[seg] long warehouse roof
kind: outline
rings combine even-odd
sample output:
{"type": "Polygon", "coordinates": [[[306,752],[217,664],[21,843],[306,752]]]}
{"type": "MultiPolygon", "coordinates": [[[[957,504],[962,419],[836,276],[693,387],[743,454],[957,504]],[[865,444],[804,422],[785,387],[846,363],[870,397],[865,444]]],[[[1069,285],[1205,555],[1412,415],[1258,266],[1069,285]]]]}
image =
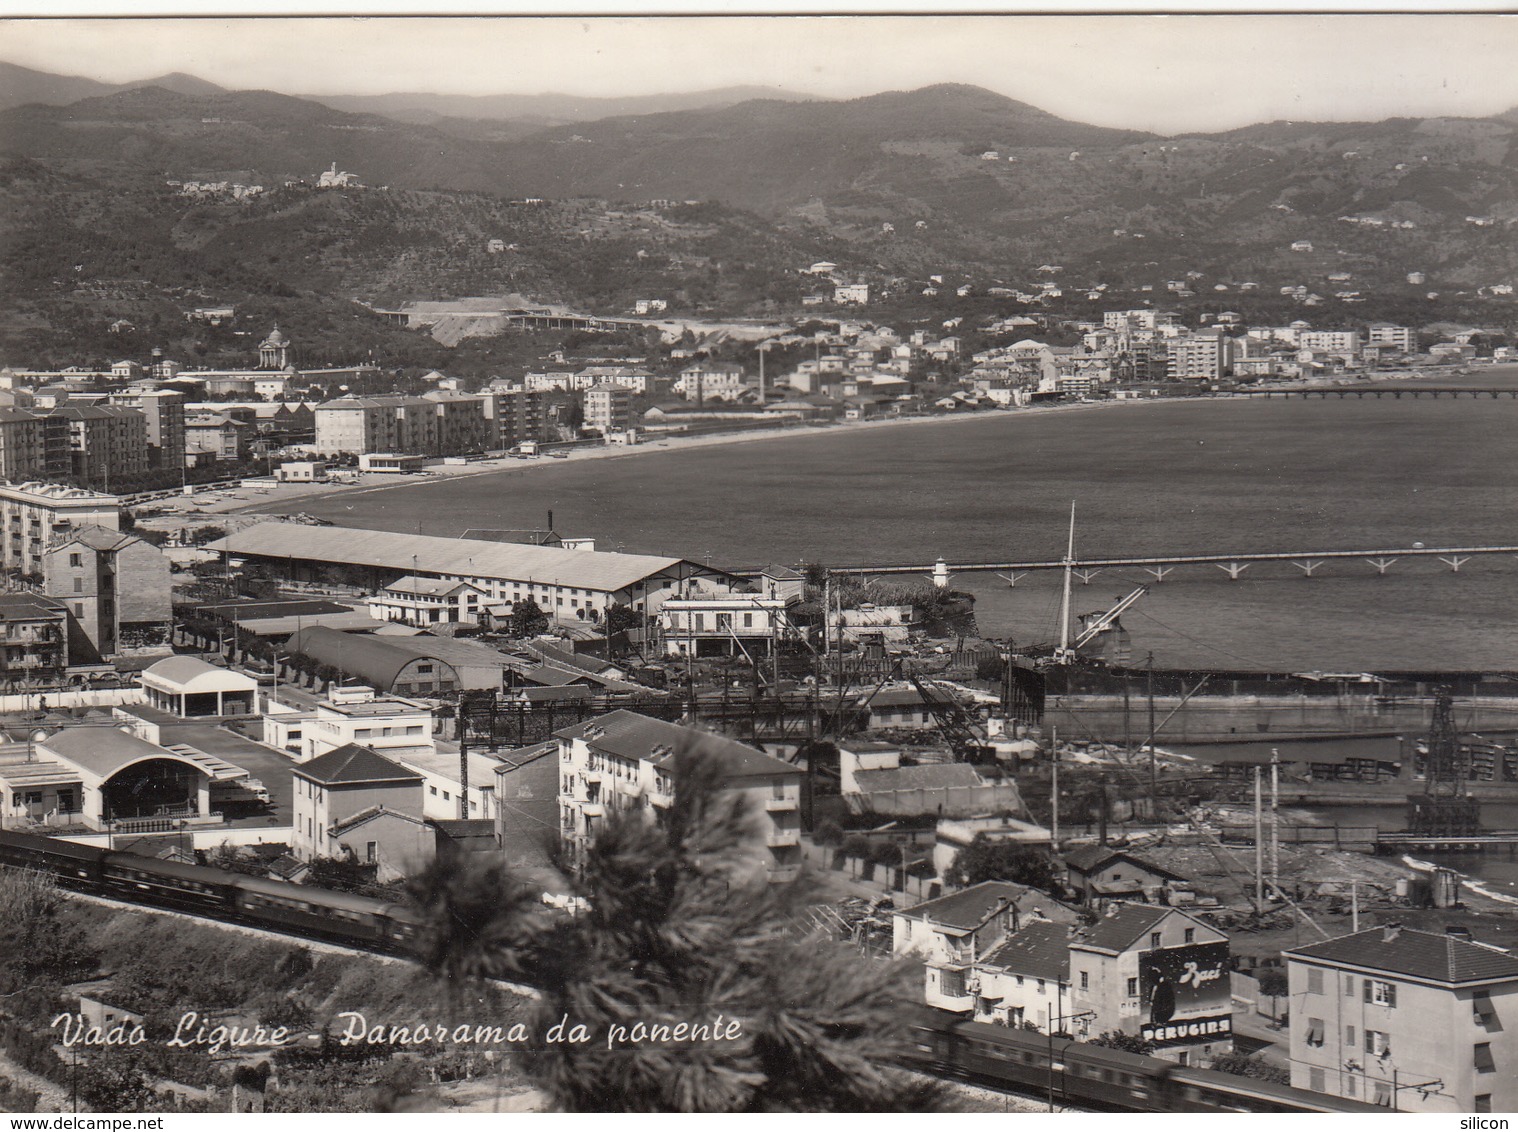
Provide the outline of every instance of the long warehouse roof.
{"type": "Polygon", "coordinates": [[[718,573],[686,559],[441,537],[342,527],[325,527],[270,521],[235,533],[207,545],[206,549],[232,554],[319,561],[471,577],[492,578],[615,592],[654,575],[684,567],[695,573],[718,573]]]}

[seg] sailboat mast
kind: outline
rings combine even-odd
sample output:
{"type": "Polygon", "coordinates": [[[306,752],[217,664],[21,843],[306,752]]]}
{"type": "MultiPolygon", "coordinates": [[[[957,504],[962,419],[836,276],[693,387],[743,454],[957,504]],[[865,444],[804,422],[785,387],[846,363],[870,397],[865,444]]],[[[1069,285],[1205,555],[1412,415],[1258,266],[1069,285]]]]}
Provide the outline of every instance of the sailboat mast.
{"type": "Polygon", "coordinates": [[[1069,652],[1069,640],[1072,574],[1074,554],[1075,504],[1072,500],[1067,550],[1064,562],[1063,584],[1060,614],[1060,636],[1058,656],[1061,661],[1067,660],[1069,652]]]}

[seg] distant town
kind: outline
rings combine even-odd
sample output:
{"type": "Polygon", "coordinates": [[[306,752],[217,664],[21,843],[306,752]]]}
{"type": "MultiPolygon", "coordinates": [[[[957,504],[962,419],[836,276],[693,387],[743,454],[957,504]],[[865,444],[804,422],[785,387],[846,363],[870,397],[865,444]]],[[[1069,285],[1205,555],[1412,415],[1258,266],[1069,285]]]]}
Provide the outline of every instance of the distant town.
{"type": "MultiPolygon", "coordinates": [[[[462,853],[509,865],[572,911],[572,877],[608,820],[643,809],[656,818],[676,803],[677,751],[700,749],[754,814],[748,867],[774,883],[819,876],[825,893],[804,928],[852,948],[858,964],[915,961],[920,1070],[992,1083],[1052,1108],[1104,1104],[1185,1109],[1503,1111],[1518,1103],[1500,1016],[1518,1006],[1518,964],[1508,926],[1491,939],[1448,921],[1461,896],[1452,871],[1418,875],[1373,856],[1380,832],[1282,824],[1277,806],[1361,789],[1426,799],[1405,844],[1434,846],[1481,836],[1467,787],[1507,798],[1518,772],[1513,750],[1458,737],[1446,693],[1406,686],[1403,723],[1428,739],[1398,764],[1271,761],[1269,814],[1261,817],[1261,767],[1225,761],[1200,774],[1160,745],[1150,673],[1148,737],[1123,714],[1125,738],[1052,741],[1044,711],[1073,709],[1059,674],[1079,650],[1121,630],[1115,614],[1073,629],[1074,649],[1024,656],[963,634],[968,598],[932,582],[863,582],[802,563],[744,566],[598,549],[594,532],[481,527],[452,539],[242,513],[258,502],[694,437],[954,414],[1036,411],[1042,404],[1375,386],[1398,388],[1510,359],[1505,338],[1477,327],[1246,325],[1226,310],[1195,326],[1150,306],[1071,323],[1021,316],[903,333],[859,318],[677,337],[662,360],[557,350],[517,377],[472,381],[428,372],[421,393],[398,392],[372,364],[302,370],[294,329],[266,327],[245,369],[193,370],[158,352],[99,371],[0,369],[0,516],[4,553],[0,861],[53,869],[65,883],[136,903],[173,907],[379,951],[403,950],[423,927],[391,905],[407,879],[462,853]],[[1339,925],[1318,943],[1299,933],[1309,915],[1339,925]],[[1148,782],[1137,796],[1108,786],[1124,775],[1148,782]]],[[[382,312],[432,334],[474,320],[610,334],[621,327],[563,310],[472,302],[382,312]]],[[[78,991],[80,1017],[145,1018],[141,991],[107,982],[78,991]]],[[[1330,728],[1357,711],[1338,698],[1315,704],[1330,728]]],[[[1324,690],[1304,680],[1243,712],[1324,690]]],[[[198,308],[187,319],[235,324],[235,308],[198,308]]],[[[864,285],[838,283],[834,302],[868,303],[864,285]]],[[[1158,696],[1166,712],[1188,700],[1167,676],[1158,696]]]]}

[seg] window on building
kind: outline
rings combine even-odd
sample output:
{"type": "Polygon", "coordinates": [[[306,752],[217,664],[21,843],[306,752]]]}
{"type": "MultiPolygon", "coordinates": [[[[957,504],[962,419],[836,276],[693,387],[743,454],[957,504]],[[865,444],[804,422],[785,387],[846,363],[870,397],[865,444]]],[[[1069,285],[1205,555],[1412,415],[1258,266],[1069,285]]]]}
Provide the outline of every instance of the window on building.
{"type": "Polygon", "coordinates": [[[1344,1045],[1352,1047],[1356,1046],[1356,1033],[1354,1025],[1346,1025],[1344,1032],[1344,1045]]]}
{"type": "Polygon", "coordinates": [[[1308,973],[1308,991],[1312,993],[1322,994],[1324,988],[1323,971],[1317,968],[1309,968],[1308,973]]]}
{"type": "Polygon", "coordinates": [[[964,971],[944,969],[940,973],[940,989],[942,994],[947,997],[960,997],[966,993],[964,971]]]}
{"type": "Polygon", "coordinates": [[[1305,1040],[1309,1046],[1321,1047],[1324,1043],[1325,1028],[1323,1020],[1319,1018],[1308,1018],[1305,1040]]]}
{"type": "Polygon", "coordinates": [[[1325,1072],[1323,1068],[1313,1067],[1309,1071],[1309,1090],[1316,1092],[1325,1092],[1325,1072]]]}
{"type": "Polygon", "coordinates": [[[1036,988],[1039,995],[1043,995],[1046,993],[1045,988],[1045,980],[1041,979],[1038,979],[1036,988]]]}
{"type": "Polygon", "coordinates": [[[1473,1065],[1477,1072],[1484,1073],[1496,1071],[1490,1043],[1476,1043],[1473,1048],[1473,1065]]]}
{"type": "Polygon", "coordinates": [[[1494,1007],[1488,991],[1483,989],[1479,989],[1474,992],[1472,1000],[1473,1018],[1476,1023],[1484,1026],[1489,1029],[1500,1029],[1494,1007]]]}
{"type": "Polygon", "coordinates": [[[429,663],[422,663],[417,665],[416,670],[418,674],[432,674],[434,670],[434,666],[429,663]]]}
{"type": "Polygon", "coordinates": [[[443,800],[450,800],[450,794],[446,789],[442,793],[443,800]]]}
{"type": "Polygon", "coordinates": [[[1390,1082],[1382,1081],[1376,1081],[1375,1088],[1374,1103],[1379,1106],[1386,1107],[1390,1107],[1392,1091],[1390,1082]]]}
{"type": "Polygon", "coordinates": [[[77,594],[83,592],[83,579],[79,577],[72,578],[73,592],[77,594]]]}
{"type": "Polygon", "coordinates": [[[1080,987],[1084,990],[1089,989],[1089,973],[1085,971],[1080,971],[1080,987]]]}
{"type": "Polygon", "coordinates": [[[1344,995],[1353,997],[1355,991],[1355,977],[1351,975],[1344,975],[1344,995]]]}
{"type": "Polygon", "coordinates": [[[1127,983],[1126,992],[1128,997],[1135,997],[1139,994],[1138,987],[1138,978],[1128,978],[1127,983]]]}
{"type": "Polygon", "coordinates": [[[372,864],[377,862],[377,842],[369,841],[366,845],[366,862],[372,864]]]}
{"type": "Polygon", "coordinates": [[[1150,948],[1161,948],[1161,932],[1152,932],[1150,936],[1150,948]]]}
{"type": "Polygon", "coordinates": [[[1479,1113],[1489,1113],[1493,1111],[1492,1106],[1492,1094],[1478,1094],[1474,1097],[1473,1104],[1473,1111],[1479,1113]]]}
{"type": "Polygon", "coordinates": [[[1008,1009],[1008,1022],[1014,1028],[1021,1028],[1024,1023],[1025,1009],[1020,1006],[1015,1006],[1008,1009]]]}
{"type": "Polygon", "coordinates": [[[1396,1004],[1396,984],[1377,980],[1366,980],[1364,991],[1364,1001],[1372,1004],[1394,1008],[1396,1004]]]}
{"type": "Polygon", "coordinates": [[[1343,1076],[1345,1096],[1352,1098],[1357,1095],[1357,1079],[1355,1073],[1351,1070],[1343,1076]]]}
{"type": "Polygon", "coordinates": [[[1386,1057],[1389,1053],[1389,1035],[1383,1032],[1366,1029],[1364,1033],[1364,1049],[1366,1053],[1378,1057],[1386,1057]]]}
{"type": "Polygon", "coordinates": [[[81,568],[83,564],[82,554],[78,553],[71,553],[69,556],[69,566],[72,568],[81,568]]]}
{"type": "Polygon", "coordinates": [[[1184,931],[1184,943],[1190,944],[1195,942],[1195,928],[1186,928],[1184,931]]]}

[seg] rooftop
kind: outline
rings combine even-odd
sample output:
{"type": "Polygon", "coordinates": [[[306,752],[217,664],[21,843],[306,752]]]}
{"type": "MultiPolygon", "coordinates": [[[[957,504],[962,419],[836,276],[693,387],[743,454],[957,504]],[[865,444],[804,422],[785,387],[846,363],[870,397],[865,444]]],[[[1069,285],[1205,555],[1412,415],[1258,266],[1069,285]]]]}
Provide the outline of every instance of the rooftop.
{"type": "Polygon", "coordinates": [[[972,766],[962,763],[949,763],[869,770],[855,770],[854,778],[861,792],[977,787],[987,784],[972,766]]]}
{"type": "Polygon", "coordinates": [[[1001,907],[1013,906],[1021,896],[1029,891],[1028,887],[1004,881],[985,881],[955,893],[924,902],[898,913],[915,919],[928,920],[947,927],[969,930],[976,928],[1001,907]]]}
{"type": "Polygon", "coordinates": [[[207,549],[231,554],[339,563],[394,569],[410,574],[423,562],[429,572],[460,577],[478,577],[529,581],[608,592],[624,589],[653,575],[675,572],[686,575],[709,572],[697,564],[676,558],[608,552],[567,550],[557,547],[426,536],[387,531],[268,522],[237,532],[207,545],[207,549]]]}
{"type": "Polygon", "coordinates": [[[1446,983],[1459,983],[1503,979],[1518,979],[1518,958],[1491,948],[1450,936],[1409,929],[1378,927],[1309,945],[1290,949],[1285,954],[1289,957],[1313,960],[1446,983]]]}
{"type": "Polygon", "coordinates": [[[985,955],[978,965],[1002,970],[1010,973],[1055,981],[1067,981],[1069,968],[1069,930],[1067,925],[1040,920],[1027,924],[1010,936],[1004,943],[985,955]]]}
{"type": "Polygon", "coordinates": [[[1150,932],[1167,916],[1174,912],[1170,907],[1120,903],[1096,923],[1084,929],[1071,943],[1075,945],[1116,953],[1122,952],[1150,932]]]}
{"type": "Polygon", "coordinates": [[[157,662],[142,671],[142,679],[185,693],[195,693],[257,690],[257,680],[235,671],[213,665],[194,657],[173,656],[157,662]]]}
{"type": "Polygon", "coordinates": [[[20,592],[0,595],[0,621],[8,622],[17,621],[29,621],[46,618],[60,618],[66,615],[66,609],[60,604],[41,595],[20,592]]]}
{"type": "Polygon", "coordinates": [[[558,739],[583,739],[593,749],[636,760],[648,760],[658,766],[668,766],[681,751],[714,756],[727,779],[801,774],[800,768],[726,737],[658,720],[625,709],[615,711],[579,725],[553,732],[558,739]]]}
{"type": "Polygon", "coordinates": [[[423,777],[417,772],[390,760],[359,744],[347,744],[308,761],[294,765],[294,773],[309,780],[330,785],[379,782],[421,782],[423,777]]]}

